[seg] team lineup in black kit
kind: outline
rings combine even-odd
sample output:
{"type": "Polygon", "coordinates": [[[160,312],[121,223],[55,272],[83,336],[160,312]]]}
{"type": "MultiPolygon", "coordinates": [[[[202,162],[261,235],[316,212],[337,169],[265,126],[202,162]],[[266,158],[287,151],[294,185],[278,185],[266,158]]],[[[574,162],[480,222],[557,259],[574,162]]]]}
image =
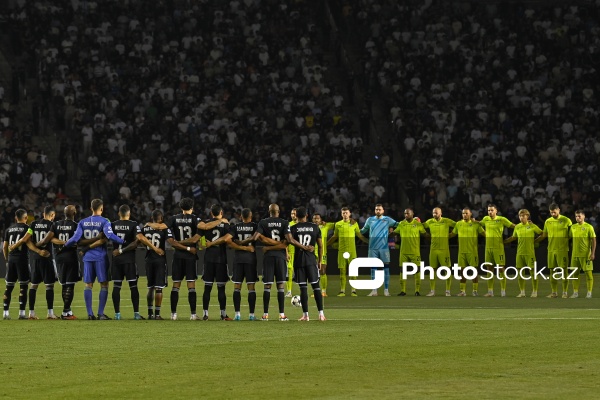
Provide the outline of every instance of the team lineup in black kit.
{"type": "Polygon", "coordinates": [[[290,321],[285,314],[285,285],[288,278],[288,245],[294,246],[293,270],[294,280],[299,286],[303,314],[299,321],[309,321],[308,304],[308,284],[312,287],[320,321],[326,321],[323,309],[323,296],[320,285],[321,261],[323,257],[323,239],[318,225],[307,221],[307,210],[303,206],[296,210],[297,223],[291,227],[288,221],[279,217],[278,204],[269,205],[269,216],[258,223],[253,222],[251,209],[243,209],[241,214],[242,222],[231,225],[224,217],[221,205],[213,205],[210,210],[211,218],[203,222],[194,212],[194,201],[187,197],[179,202],[181,213],[166,219],[163,212],[157,209],[152,212],[152,220],[143,226],[130,219],[130,208],[126,204],[119,207],[119,220],[111,222],[102,216],[103,201],[95,198],[91,203],[92,215],[76,223],[76,206],[65,206],[63,221],[54,221],[56,214],[52,206],[44,208],[43,218],[27,225],[27,212],[21,208],[15,212],[15,223],[5,231],[3,251],[7,263],[6,288],[3,298],[3,319],[11,319],[10,310],[12,292],[18,284],[19,319],[38,320],[35,310],[37,288],[44,283],[48,310],[47,319],[78,320],[72,310],[75,286],[80,279],[85,283],[84,296],[88,320],[110,320],[105,311],[108,296],[109,280],[113,281],[112,300],[115,312],[114,319],[121,320],[121,293],[124,281],[128,282],[135,320],[163,320],[161,313],[164,288],[168,286],[167,243],[174,251],[171,267],[170,320],[178,320],[177,312],[180,288],[183,281],[187,286],[191,320],[208,320],[212,288],[216,284],[221,321],[241,320],[241,293],[244,280],[247,286],[248,320],[268,321],[272,287],[277,290],[278,321],[290,321]],[[135,254],[139,245],[146,246],[145,263],[147,281],[147,318],[141,315],[135,254]],[[264,254],[263,265],[263,316],[256,316],[256,284],[258,280],[256,243],[261,243],[264,254]],[[233,299],[235,314],[233,319],[227,313],[226,283],[230,280],[227,262],[227,246],[235,250],[231,279],[234,284],[233,299]],[[196,282],[198,278],[197,260],[201,249],[204,253],[202,315],[197,312],[196,282]],[[57,281],[62,287],[63,310],[59,315],[54,313],[54,285],[57,281]],[[96,279],[100,285],[97,312],[93,311],[92,289],[96,279]],[[108,242],[113,243],[112,265],[109,261],[108,242]]]}

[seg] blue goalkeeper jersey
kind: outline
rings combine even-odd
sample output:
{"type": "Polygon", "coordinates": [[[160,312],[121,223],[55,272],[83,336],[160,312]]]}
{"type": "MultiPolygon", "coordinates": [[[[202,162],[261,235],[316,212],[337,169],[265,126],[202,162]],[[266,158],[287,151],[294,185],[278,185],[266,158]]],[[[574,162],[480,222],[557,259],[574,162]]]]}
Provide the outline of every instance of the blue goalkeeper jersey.
{"type": "MultiPolygon", "coordinates": [[[[77,243],[81,238],[88,239],[96,238],[103,232],[107,239],[123,245],[124,241],[113,232],[110,221],[102,216],[95,216],[93,215],[83,219],[78,223],[77,229],[72,237],[65,243],[65,247],[70,247],[77,243]]],[[[99,261],[104,260],[107,255],[106,244],[92,249],[91,249],[84,254],[83,261],[99,261]]]]}
{"type": "Polygon", "coordinates": [[[382,216],[380,219],[375,216],[371,216],[366,221],[364,226],[360,232],[364,235],[368,234],[369,238],[369,250],[382,250],[389,249],[388,241],[389,229],[390,227],[395,228],[398,224],[398,222],[387,216],[382,216]]]}

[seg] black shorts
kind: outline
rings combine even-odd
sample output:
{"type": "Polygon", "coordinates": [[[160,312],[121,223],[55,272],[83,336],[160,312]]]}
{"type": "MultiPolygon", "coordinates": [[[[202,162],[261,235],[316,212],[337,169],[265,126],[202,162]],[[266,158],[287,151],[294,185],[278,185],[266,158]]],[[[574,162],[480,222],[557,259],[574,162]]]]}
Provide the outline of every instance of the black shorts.
{"type": "Polygon", "coordinates": [[[70,259],[68,258],[61,258],[57,257],[55,262],[57,271],[58,280],[61,285],[70,284],[74,284],[81,280],[80,268],[78,260],[74,257],[70,259]]]}
{"type": "Polygon", "coordinates": [[[27,259],[25,257],[24,259],[18,258],[17,259],[9,257],[7,265],[7,269],[5,278],[7,284],[11,283],[14,284],[16,283],[25,284],[29,283],[31,278],[27,259]]]}
{"type": "Polygon", "coordinates": [[[282,283],[287,281],[287,263],[284,259],[276,257],[265,257],[263,263],[263,283],[265,284],[282,283]]]}
{"type": "Polygon", "coordinates": [[[303,284],[307,282],[311,284],[319,283],[320,277],[319,270],[316,264],[312,265],[306,265],[299,267],[294,266],[294,281],[299,284],[303,284]]]}
{"type": "Polygon", "coordinates": [[[112,281],[122,282],[124,279],[128,281],[134,281],[138,279],[137,267],[135,263],[119,264],[113,262],[112,269],[112,281]]]}
{"type": "Polygon", "coordinates": [[[150,288],[154,287],[157,288],[165,288],[167,285],[167,267],[166,258],[156,258],[154,259],[147,259],[146,261],[147,287],[150,288]]]}
{"type": "Polygon", "coordinates": [[[31,284],[37,285],[43,282],[45,284],[54,284],[57,280],[56,273],[52,259],[53,258],[48,257],[46,258],[36,258],[30,260],[31,278],[31,284]]]}
{"type": "Polygon", "coordinates": [[[172,265],[172,280],[175,282],[180,282],[184,280],[189,281],[194,281],[198,279],[196,259],[173,258],[172,265]]]}
{"type": "Polygon", "coordinates": [[[235,283],[241,284],[245,279],[247,284],[256,283],[258,280],[257,266],[256,263],[235,263],[233,267],[233,274],[232,281],[235,283]]]}
{"type": "Polygon", "coordinates": [[[206,283],[211,283],[216,281],[218,283],[225,283],[229,281],[228,271],[226,263],[218,263],[206,262],[204,266],[204,272],[202,278],[206,283]]]}

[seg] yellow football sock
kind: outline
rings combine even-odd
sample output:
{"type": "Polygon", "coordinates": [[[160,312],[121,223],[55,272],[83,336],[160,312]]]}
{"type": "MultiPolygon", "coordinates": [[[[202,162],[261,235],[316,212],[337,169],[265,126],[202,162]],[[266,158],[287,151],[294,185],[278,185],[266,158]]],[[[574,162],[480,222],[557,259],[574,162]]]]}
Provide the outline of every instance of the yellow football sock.
{"type": "Polygon", "coordinates": [[[593,271],[585,271],[586,279],[586,283],[588,292],[592,292],[594,281],[593,275],[593,271]]]}
{"type": "Polygon", "coordinates": [[[322,274],[320,279],[321,281],[321,288],[323,292],[326,292],[327,288],[328,281],[327,276],[326,274],[322,274]]]}

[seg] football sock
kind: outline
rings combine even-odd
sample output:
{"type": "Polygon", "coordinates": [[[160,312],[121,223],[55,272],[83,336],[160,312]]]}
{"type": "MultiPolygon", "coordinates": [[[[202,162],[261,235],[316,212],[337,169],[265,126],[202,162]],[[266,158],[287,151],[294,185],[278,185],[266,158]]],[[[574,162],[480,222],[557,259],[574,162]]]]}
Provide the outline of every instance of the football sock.
{"type": "Polygon", "coordinates": [[[500,276],[501,278],[500,283],[501,289],[502,291],[506,291],[507,285],[507,279],[505,271],[504,270],[500,272],[500,276]]]}
{"type": "Polygon", "coordinates": [[[113,284],[112,299],[114,307],[115,313],[119,313],[120,311],[120,298],[121,286],[121,282],[119,282],[115,281],[113,284]]]}
{"type": "Polygon", "coordinates": [[[27,293],[28,285],[26,284],[20,284],[19,296],[18,297],[19,305],[19,309],[24,311],[26,309],[27,299],[27,293]]]}
{"type": "MultiPolygon", "coordinates": [[[[290,265],[288,262],[287,275],[286,286],[286,290],[287,292],[291,292],[293,285],[293,266],[290,267],[290,265]]],[[[290,262],[293,263],[293,257],[290,262]]]]}
{"type": "Polygon", "coordinates": [[[151,316],[153,315],[153,304],[155,296],[155,293],[157,293],[154,288],[148,288],[147,295],[147,305],[148,315],[151,316]]]}
{"type": "Polygon", "coordinates": [[[317,307],[317,309],[321,312],[323,309],[323,300],[321,288],[320,288],[318,283],[314,283],[316,284],[312,284],[313,292],[314,292],[314,296],[317,307]]]}
{"type": "Polygon", "coordinates": [[[284,313],[285,305],[285,295],[283,287],[282,289],[278,288],[277,291],[278,304],[279,308],[279,314],[284,313]]]}
{"type": "Polygon", "coordinates": [[[225,317],[226,315],[226,311],[225,309],[221,309],[220,312],[221,317],[225,317]]]}
{"type": "Polygon", "coordinates": [[[4,311],[8,311],[9,309],[10,304],[11,300],[11,295],[14,289],[14,285],[6,285],[6,289],[4,293],[3,300],[3,307],[4,311]]]}
{"type": "Polygon", "coordinates": [[[493,277],[487,281],[487,286],[488,292],[493,292],[494,290],[494,279],[493,277]]]}
{"type": "Polygon", "coordinates": [[[518,279],[518,283],[519,289],[521,292],[525,292],[526,286],[526,280],[522,277],[519,275],[518,279]]]}
{"type": "Polygon", "coordinates": [[[190,306],[190,310],[192,315],[196,314],[197,308],[197,296],[196,289],[194,288],[189,288],[188,291],[188,301],[190,306]]]}
{"type": "Polygon", "coordinates": [[[551,289],[552,293],[557,293],[558,284],[558,280],[554,278],[553,272],[551,269],[550,274],[550,279],[551,289]]]}
{"type": "Polygon", "coordinates": [[[234,308],[235,312],[238,313],[240,312],[241,304],[241,289],[237,288],[234,288],[233,296],[233,300],[234,308]]]}
{"type": "Polygon", "coordinates": [[[179,297],[179,290],[181,290],[177,287],[173,287],[171,291],[170,297],[171,305],[171,311],[172,313],[176,313],[179,297]]]}
{"type": "Polygon", "coordinates": [[[155,291],[155,315],[158,316],[160,315],[161,308],[163,297],[163,293],[162,288],[156,288],[155,291]]]}
{"type": "Polygon", "coordinates": [[[569,272],[567,269],[563,269],[564,273],[564,276],[562,280],[562,291],[567,293],[569,284],[569,279],[567,279],[569,272]]]}
{"type": "Polygon", "coordinates": [[[219,284],[217,285],[218,293],[218,300],[220,308],[222,311],[226,310],[226,297],[225,288],[226,290],[225,284],[219,284]]]}
{"type": "Polygon", "coordinates": [[[402,271],[400,271],[400,286],[401,292],[406,292],[407,283],[407,279],[403,279],[402,276],[402,271]]]}
{"type": "Polygon", "coordinates": [[[324,274],[320,277],[321,287],[324,293],[325,291],[326,293],[328,283],[328,279],[326,274],[324,274]]]}
{"type": "Polygon", "coordinates": [[[450,277],[448,278],[447,278],[445,282],[446,290],[446,291],[450,291],[451,290],[452,282],[452,278],[450,277]]]}
{"type": "Polygon", "coordinates": [[[532,275],[532,290],[535,292],[539,291],[538,290],[539,282],[537,278],[534,278],[532,275]]]}
{"type": "Polygon", "coordinates": [[[84,289],[84,297],[86,308],[88,315],[93,315],[92,304],[92,288],[86,286],[84,289]]]}
{"type": "Polygon", "coordinates": [[[257,298],[255,290],[249,290],[248,293],[248,299],[249,309],[249,313],[253,315],[255,313],[256,299],[257,298]]]}
{"type": "MultiPolygon", "coordinates": [[[[578,267],[575,272],[573,274],[572,286],[574,291],[577,292],[579,291],[580,283],[579,279],[580,277],[580,270],[578,267]]],[[[567,282],[568,284],[568,280],[565,279],[567,282]]]]}
{"type": "Polygon", "coordinates": [[[270,301],[270,288],[265,288],[263,294],[263,303],[264,313],[267,314],[268,314],[269,305],[270,301]]]}
{"type": "Polygon", "coordinates": [[[137,281],[131,281],[129,282],[130,286],[131,298],[134,312],[138,312],[139,314],[139,303],[140,297],[138,288],[137,283],[137,281]]]}
{"type": "Polygon", "coordinates": [[[384,289],[387,290],[389,289],[390,278],[390,274],[389,263],[385,263],[387,264],[384,264],[384,289]]]}
{"type": "Polygon", "coordinates": [[[210,303],[210,297],[212,289],[212,283],[210,284],[205,284],[203,295],[203,310],[207,311],[210,303]]]}
{"type": "Polygon", "coordinates": [[[436,283],[435,278],[431,278],[429,281],[430,285],[430,291],[435,291],[436,285],[436,283]]]}
{"type": "Polygon", "coordinates": [[[29,291],[29,310],[32,311],[35,309],[36,296],[37,292],[37,288],[30,288],[29,291]]]}
{"type": "Polygon", "coordinates": [[[104,315],[105,308],[108,298],[108,287],[101,287],[99,295],[99,300],[98,315],[100,316],[104,315]]]}
{"type": "MultiPolygon", "coordinates": [[[[306,313],[308,312],[308,294],[306,282],[302,284],[299,284],[300,288],[301,307],[302,307],[303,312],[306,313]]],[[[315,294],[315,300],[316,298],[316,292],[315,294]]]]}
{"type": "Polygon", "coordinates": [[[46,288],[46,297],[48,311],[53,309],[54,297],[54,286],[52,285],[47,285],[46,288]]]}
{"type": "Polygon", "coordinates": [[[71,305],[73,300],[74,294],[74,284],[65,284],[67,285],[63,285],[62,293],[64,305],[64,307],[63,311],[67,313],[72,310],[71,309],[71,305]]]}
{"type": "Polygon", "coordinates": [[[340,275],[340,291],[345,293],[346,289],[347,279],[347,271],[346,267],[343,267],[339,269],[340,275]]]}
{"type": "Polygon", "coordinates": [[[594,284],[593,271],[585,271],[587,289],[589,293],[592,293],[593,285],[594,284]]]}
{"type": "Polygon", "coordinates": [[[416,275],[415,273],[415,292],[420,292],[421,288],[421,282],[420,271],[418,271],[416,275]]]}
{"type": "Polygon", "coordinates": [[[473,287],[473,291],[478,291],[478,289],[479,283],[475,283],[475,281],[472,285],[473,287]]]}
{"type": "Polygon", "coordinates": [[[460,281],[459,287],[461,292],[466,292],[466,281],[465,283],[461,282],[460,281]]]}

